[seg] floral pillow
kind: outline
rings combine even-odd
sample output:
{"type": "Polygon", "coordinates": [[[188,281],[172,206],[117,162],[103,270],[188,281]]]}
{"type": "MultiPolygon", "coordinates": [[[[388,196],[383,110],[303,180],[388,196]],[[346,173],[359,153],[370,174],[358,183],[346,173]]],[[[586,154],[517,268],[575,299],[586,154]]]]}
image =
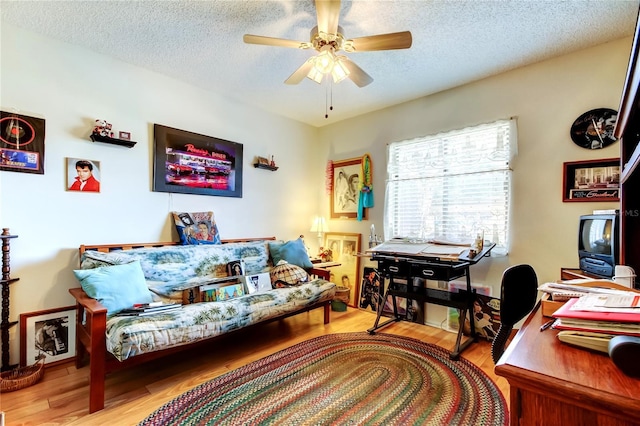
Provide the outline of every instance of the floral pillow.
{"type": "Polygon", "coordinates": [[[194,213],[180,212],[172,212],[176,229],[182,245],[213,244],[221,244],[221,239],[215,221],[213,211],[207,212],[198,212],[194,213]]]}

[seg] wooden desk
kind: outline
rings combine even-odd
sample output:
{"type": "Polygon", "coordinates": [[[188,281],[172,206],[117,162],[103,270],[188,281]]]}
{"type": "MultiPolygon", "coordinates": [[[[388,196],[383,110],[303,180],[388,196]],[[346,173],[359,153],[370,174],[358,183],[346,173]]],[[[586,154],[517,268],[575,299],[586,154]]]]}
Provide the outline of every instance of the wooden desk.
{"type": "Polygon", "coordinates": [[[539,327],[549,319],[542,317],[539,304],[519,331],[495,367],[495,373],[506,378],[510,386],[510,425],[517,425],[636,425],[640,424],[640,380],[626,376],[614,365],[607,355],[570,346],[559,341],[556,337],[558,331],[551,329],[541,332],[539,327]]]}

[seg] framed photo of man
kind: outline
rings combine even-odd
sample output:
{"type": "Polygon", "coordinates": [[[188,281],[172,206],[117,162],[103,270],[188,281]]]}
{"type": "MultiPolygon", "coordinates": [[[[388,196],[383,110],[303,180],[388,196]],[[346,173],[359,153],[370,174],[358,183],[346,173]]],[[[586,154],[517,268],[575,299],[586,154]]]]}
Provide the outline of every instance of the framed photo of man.
{"type": "MultiPolygon", "coordinates": [[[[362,182],[361,169],[362,158],[355,158],[346,160],[332,162],[333,174],[331,195],[330,199],[331,209],[331,218],[357,218],[357,214],[360,188],[360,182],[362,182]]],[[[366,219],[366,213],[367,209],[364,209],[363,218],[366,219]]]]}
{"type": "Polygon", "coordinates": [[[101,175],[100,162],[93,160],[78,158],[66,158],[67,181],[66,186],[68,191],[89,192],[100,192],[101,186],[101,175]]]}

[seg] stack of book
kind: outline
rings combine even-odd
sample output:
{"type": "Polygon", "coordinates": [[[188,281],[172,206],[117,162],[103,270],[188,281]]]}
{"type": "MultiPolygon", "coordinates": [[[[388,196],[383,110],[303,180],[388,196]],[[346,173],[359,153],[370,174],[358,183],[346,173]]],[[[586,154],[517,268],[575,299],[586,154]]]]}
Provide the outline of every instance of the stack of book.
{"type": "Polygon", "coordinates": [[[562,330],[557,336],[563,342],[603,352],[608,352],[608,342],[616,335],[640,336],[640,294],[628,293],[626,295],[614,294],[591,294],[569,300],[552,315],[556,319],[553,325],[554,329],[562,330]]]}
{"type": "Polygon", "coordinates": [[[178,310],[182,307],[182,303],[174,303],[152,302],[154,303],[139,304],[135,304],[132,308],[125,309],[119,312],[118,315],[123,316],[145,316],[157,314],[170,312],[178,310]]]}

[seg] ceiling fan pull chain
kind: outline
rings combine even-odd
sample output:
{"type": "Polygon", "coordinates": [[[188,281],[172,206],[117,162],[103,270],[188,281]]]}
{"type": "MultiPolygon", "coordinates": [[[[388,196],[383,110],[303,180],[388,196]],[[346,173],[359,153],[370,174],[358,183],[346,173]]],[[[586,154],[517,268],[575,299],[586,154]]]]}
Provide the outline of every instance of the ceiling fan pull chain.
{"type": "Polygon", "coordinates": [[[332,111],[333,111],[333,95],[332,97],[333,91],[332,93],[333,85],[333,81],[331,80],[329,80],[330,88],[330,106],[329,110],[332,111]]]}

